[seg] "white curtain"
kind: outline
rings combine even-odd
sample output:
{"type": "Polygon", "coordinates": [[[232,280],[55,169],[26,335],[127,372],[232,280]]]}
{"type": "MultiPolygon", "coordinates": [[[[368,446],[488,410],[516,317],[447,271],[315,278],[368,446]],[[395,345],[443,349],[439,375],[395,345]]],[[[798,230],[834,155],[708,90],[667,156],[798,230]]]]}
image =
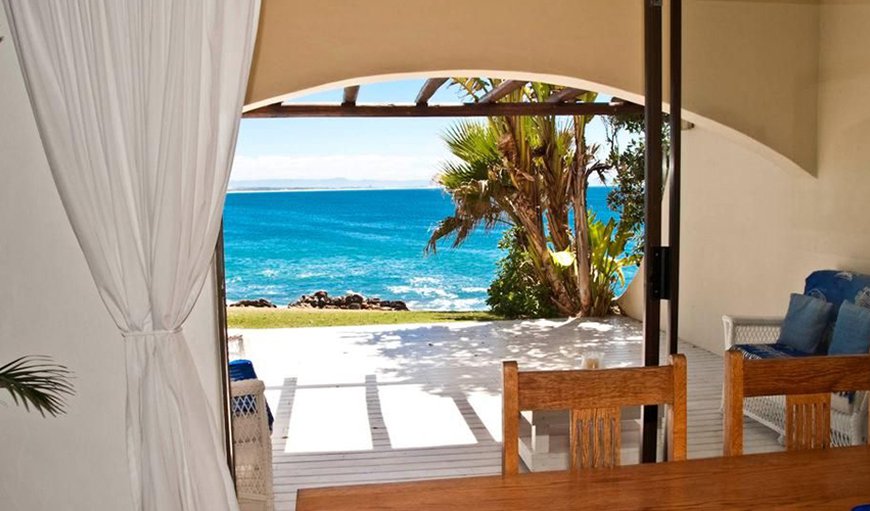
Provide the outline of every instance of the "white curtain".
{"type": "Polygon", "coordinates": [[[126,347],[127,387],[127,448],[135,509],[152,511],[195,510],[219,511],[239,509],[212,414],[181,328],[201,292],[215,247],[251,61],[259,11],[259,0],[5,0],[5,5],[34,112],[56,186],[105,305],[122,333],[126,347]]]}

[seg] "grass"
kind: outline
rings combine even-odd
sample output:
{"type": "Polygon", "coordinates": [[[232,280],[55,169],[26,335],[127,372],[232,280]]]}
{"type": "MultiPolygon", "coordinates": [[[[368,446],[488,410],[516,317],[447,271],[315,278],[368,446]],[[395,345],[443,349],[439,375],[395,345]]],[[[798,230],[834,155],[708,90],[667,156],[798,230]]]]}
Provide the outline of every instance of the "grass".
{"type": "Polygon", "coordinates": [[[434,311],[370,311],[348,310],[290,309],[242,308],[232,307],[227,309],[228,328],[241,328],[256,329],[370,325],[386,324],[425,323],[467,321],[488,321],[502,319],[493,313],[477,311],[442,312],[434,311]]]}

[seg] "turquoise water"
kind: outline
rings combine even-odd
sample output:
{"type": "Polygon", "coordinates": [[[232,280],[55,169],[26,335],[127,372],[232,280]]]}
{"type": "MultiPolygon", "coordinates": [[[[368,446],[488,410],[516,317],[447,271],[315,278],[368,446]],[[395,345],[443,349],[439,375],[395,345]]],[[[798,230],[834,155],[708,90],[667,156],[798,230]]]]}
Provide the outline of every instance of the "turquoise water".
{"type": "MultiPolygon", "coordinates": [[[[356,292],[369,296],[405,300],[412,309],[435,310],[462,310],[485,309],[486,290],[494,275],[497,261],[503,254],[496,246],[502,230],[476,232],[459,248],[453,249],[447,244],[434,255],[424,256],[423,251],[431,229],[438,220],[450,214],[453,208],[450,198],[438,189],[407,190],[349,190],[228,193],[224,214],[227,300],[266,298],[280,306],[321,289],[333,294],[356,292]]],[[[612,216],[606,205],[607,188],[590,188],[589,206],[604,220],[612,216]]]]}

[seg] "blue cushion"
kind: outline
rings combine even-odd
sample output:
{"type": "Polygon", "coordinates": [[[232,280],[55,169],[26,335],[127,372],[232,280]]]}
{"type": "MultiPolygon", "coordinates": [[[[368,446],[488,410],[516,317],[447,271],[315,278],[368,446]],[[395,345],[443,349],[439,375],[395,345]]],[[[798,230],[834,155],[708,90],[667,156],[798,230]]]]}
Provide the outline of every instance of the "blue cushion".
{"type": "MultiPolygon", "coordinates": [[[[847,301],[861,306],[870,308],[870,276],[847,271],[827,270],[820,270],[812,273],[806,278],[804,294],[822,299],[834,305],[833,316],[838,313],[841,303],[847,301]]],[[[836,318],[832,317],[832,321],[836,318]]]]}
{"type": "Polygon", "coordinates": [[[833,338],[828,353],[832,355],[863,354],[870,352],[870,309],[858,306],[848,302],[844,301],[841,306],[834,329],[833,338]]]}
{"type": "Polygon", "coordinates": [[[791,294],[788,310],[777,342],[806,353],[814,353],[824,337],[832,314],[833,305],[821,299],[799,294],[791,294]]]}
{"type": "Polygon", "coordinates": [[[743,353],[744,358],[755,359],[788,358],[802,357],[811,356],[812,354],[804,352],[783,344],[738,344],[733,347],[743,353]]]}
{"type": "Polygon", "coordinates": [[[229,376],[232,381],[236,381],[250,379],[256,379],[257,377],[253,364],[250,360],[244,359],[238,359],[229,362],[229,376]]]}
{"type": "MultiPolygon", "coordinates": [[[[238,359],[229,362],[229,376],[232,381],[236,381],[250,379],[256,379],[257,377],[253,364],[250,360],[242,359],[238,359]]],[[[232,398],[233,404],[233,411],[237,414],[242,414],[245,409],[253,407],[254,403],[251,396],[238,396],[232,398]]],[[[274,418],[267,401],[266,405],[269,429],[272,430],[274,418]]]]}

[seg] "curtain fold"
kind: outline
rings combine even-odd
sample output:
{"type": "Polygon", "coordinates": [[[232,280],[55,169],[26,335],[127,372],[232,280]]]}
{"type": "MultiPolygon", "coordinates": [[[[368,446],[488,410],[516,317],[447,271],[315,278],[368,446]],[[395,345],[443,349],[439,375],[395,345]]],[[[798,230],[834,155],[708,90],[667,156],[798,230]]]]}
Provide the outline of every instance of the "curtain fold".
{"type": "Polygon", "coordinates": [[[124,337],[127,375],[127,447],[134,506],[142,510],[238,510],[234,491],[207,399],[181,328],[203,288],[216,242],[251,62],[260,4],[257,0],[3,0],[37,123],[57,189],[102,299],[124,337]]]}

